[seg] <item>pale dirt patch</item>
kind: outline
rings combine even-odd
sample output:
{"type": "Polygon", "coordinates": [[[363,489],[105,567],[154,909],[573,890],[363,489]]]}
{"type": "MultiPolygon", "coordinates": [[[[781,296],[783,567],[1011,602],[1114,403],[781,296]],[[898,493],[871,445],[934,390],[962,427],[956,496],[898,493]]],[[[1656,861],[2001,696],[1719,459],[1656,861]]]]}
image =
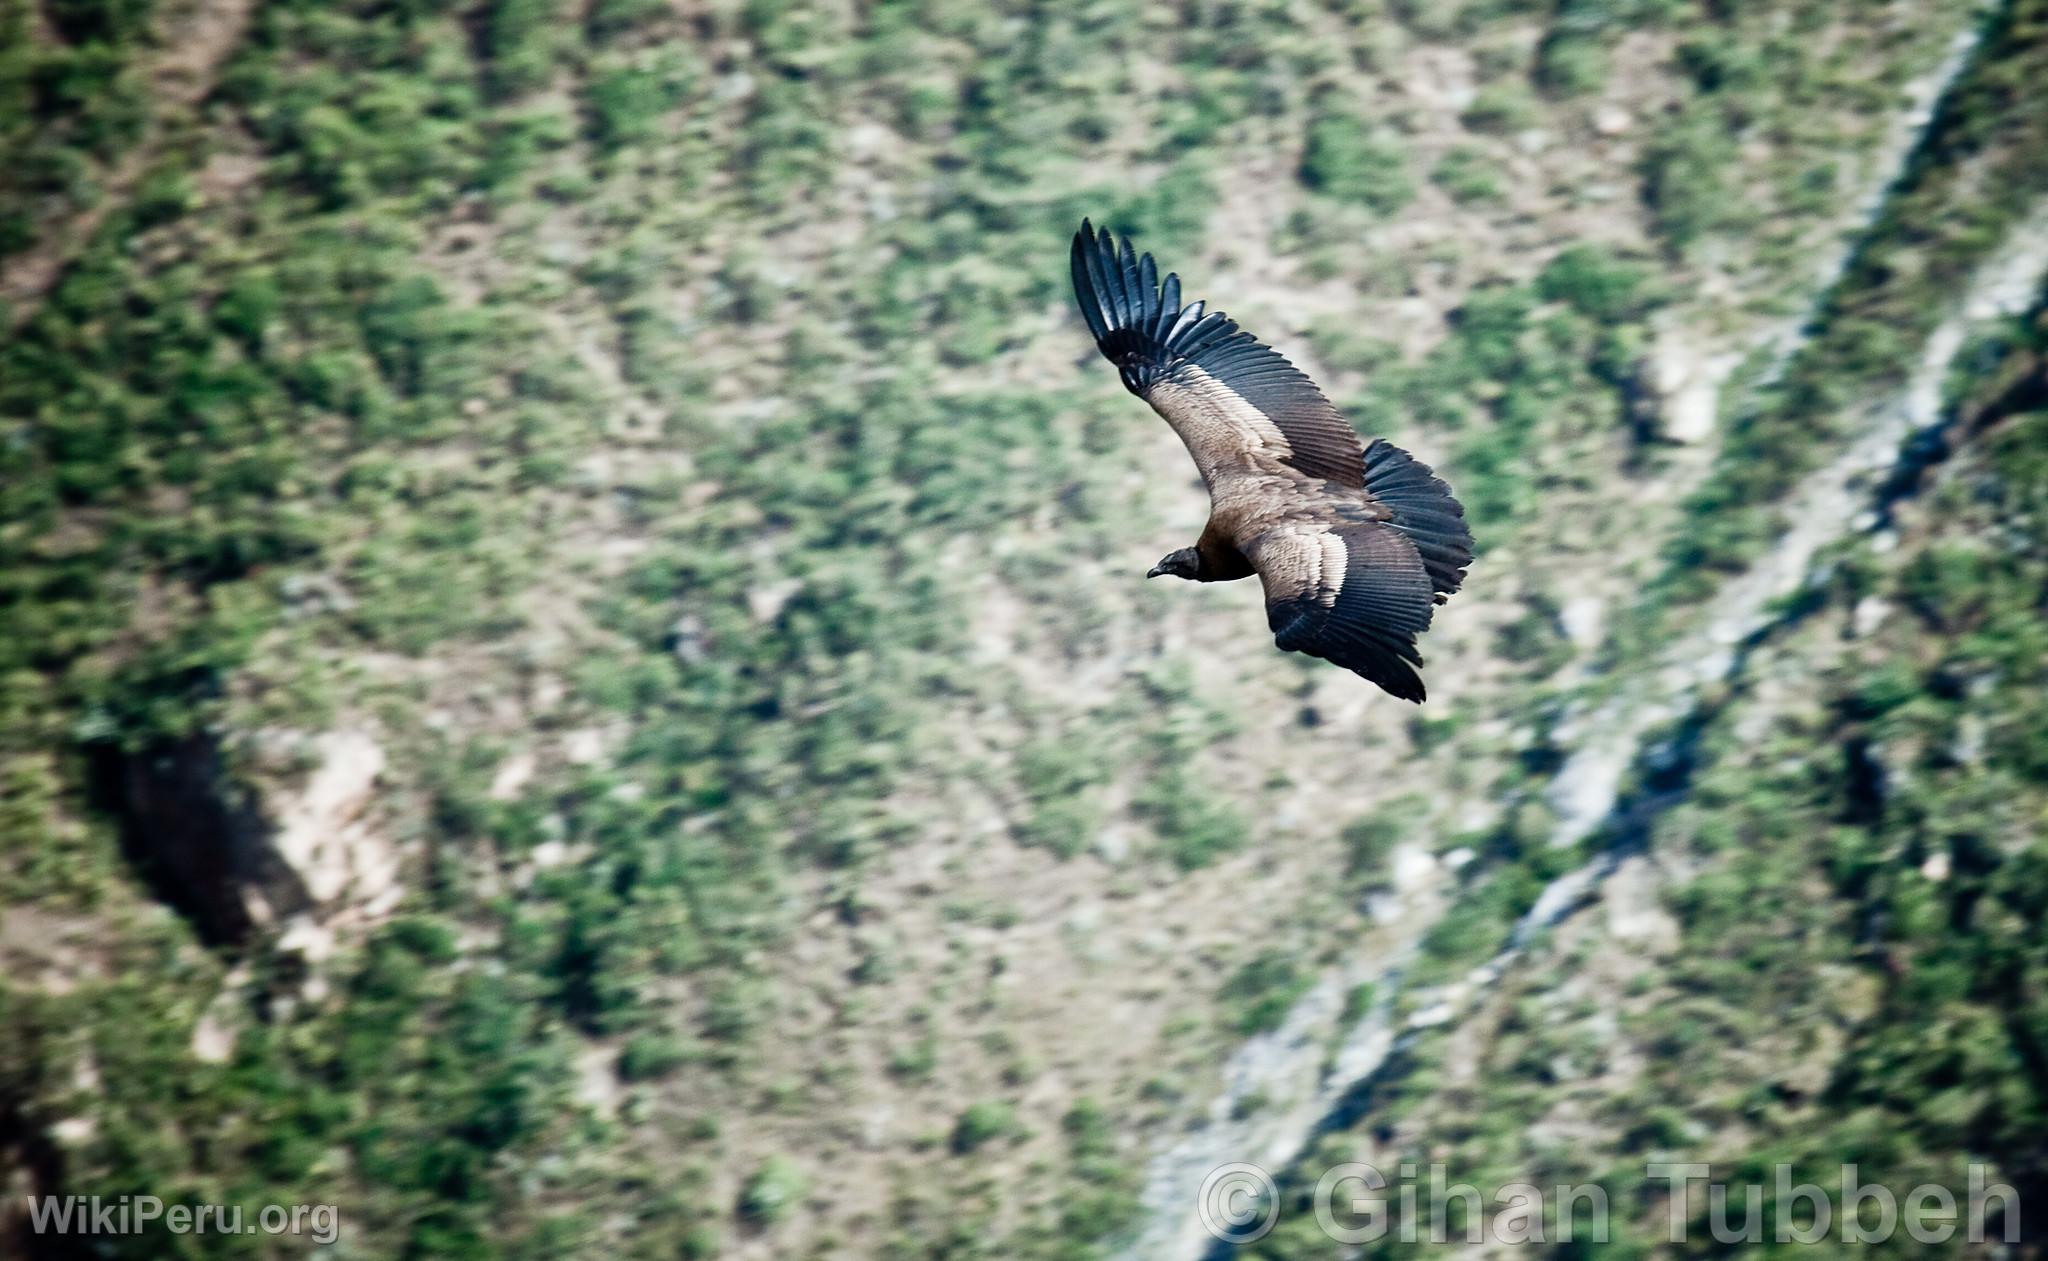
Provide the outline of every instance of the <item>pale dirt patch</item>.
{"type": "Polygon", "coordinates": [[[379,907],[387,909],[403,891],[398,884],[400,860],[395,847],[363,819],[386,763],[384,751],[370,734],[353,729],[326,733],[313,741],[312,754],[320,764],[302,789],[272,796],[278,822],[276,845],[280,854],[299,876],[317,903],[332,904],[344,897],[374,916],[379,907]]]}
{"type": "Polygon", "coordinates": [[[8,978],[59,996],[73,992],[80,984],[104,979],[106,963],[97,947],[104,927],[97,917],[81,914],[63,913],[25,905],[11,905],[0,911],[0,961],[8,978]]]}

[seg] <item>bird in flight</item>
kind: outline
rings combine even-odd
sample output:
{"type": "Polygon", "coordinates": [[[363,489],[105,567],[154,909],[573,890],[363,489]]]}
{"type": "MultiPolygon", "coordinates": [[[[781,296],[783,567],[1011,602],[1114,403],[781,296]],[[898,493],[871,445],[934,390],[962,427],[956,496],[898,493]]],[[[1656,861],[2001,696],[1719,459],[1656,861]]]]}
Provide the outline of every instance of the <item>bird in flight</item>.
{"type": "Polygon", "coordinates": [[[1168,554],[1147,574],[1210,582],[1260,576],[1269,624],[1279,648],[1331,660],[1409,702],[1426,699],[1416,638],[1429,627],[1435,607],[1459,589],[1473,553],[1462,506],[1430,468],[1382,439],[1366,443],[1305,374],[1224,315],[1197,301],[1183,307],[1178,276],[1160,278],[1153,258],[1084,221],[1071,246],[1072,275],[1079,305],[1101,352],[1118,367],[1124,386],[1147,402],[1180,436],[1209,489],[1212,513],[1196,544],[1168,554]]]}

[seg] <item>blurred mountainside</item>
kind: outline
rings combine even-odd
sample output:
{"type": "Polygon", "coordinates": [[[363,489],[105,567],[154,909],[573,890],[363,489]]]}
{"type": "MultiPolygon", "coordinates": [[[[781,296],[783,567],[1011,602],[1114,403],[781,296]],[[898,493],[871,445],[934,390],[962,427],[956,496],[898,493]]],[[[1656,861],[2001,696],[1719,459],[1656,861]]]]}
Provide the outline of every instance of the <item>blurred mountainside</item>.
{"type": "MultiPolygon", "coordinates": [[[[339,1257],[1200,1257],[1194,1190],[1213,1165],[1261,1161],[1281,1180],[1281,1226],[1237,1256],[1329,1257],[1309,1191],[1332,1162],[1442,1162],[1464,1182],[1601,1182],[1618,1212],[1613,1257],[1727,1251],[1661,1242],[1666,1209],[1646,1161],[1709,1160],[1741,1184],[1788,1162],[1808,1181],[1963,1184],[1968,1161],[2018,1189],[2028,1256],[2048,1224],[2048,117],[2048,3],[1617,0],[1007,4],[645,0],[0,0],[0,1187],[0,1255],[302,1257],[289,1236],[32,1238],[21,1194],[154,1194],[169,1202],[340,1205],[339,1257]],[[1273,650],[1254,584],[1145,583],[1145,568],[1199,531],[1207,503],[1181,446],[1097,357],[1067,293],[1066,241],[1085,214],[1121,232],[1315,377],[1351,418],[1433,463],[1467,503],[1481,556],[1425,642],[1433,699],[1418,712],[1339,670],[1273,650]]],[[[1900,1234],[1874,1252],[1947,1254],[1900,1234]]]]}

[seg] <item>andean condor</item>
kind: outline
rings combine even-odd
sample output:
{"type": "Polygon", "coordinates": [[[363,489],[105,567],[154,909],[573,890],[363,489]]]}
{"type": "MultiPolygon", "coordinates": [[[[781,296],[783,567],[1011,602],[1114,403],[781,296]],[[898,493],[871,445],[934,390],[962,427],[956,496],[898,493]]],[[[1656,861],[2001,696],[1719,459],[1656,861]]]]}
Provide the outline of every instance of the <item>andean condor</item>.
{"type": "Polygon", "coordinates": [[[1204,582],[1261,577],[1269,624],[1280,648],[1322,658],[1352,670],[1397,697],[1420,703],[1426,697],[1416,637],[1429,627],[1435,606],[1460,587],[1473,553],[1462,506],[1429,467],[1381,439],[1365,443],[1306,375],[1220,312],[1206,312],[1202,301],[1182,306],[1178,276],[1159,278],[1155,261],[1084,221],[1072,244],[1071,267],[1078,303],[1102,353],[1117,365],[1126,388],[1149,403],[1180,436],[1209,488],[1212,515],[1196,544],[1164,557],[1146,576],[1169,575],[1204,582]]]}

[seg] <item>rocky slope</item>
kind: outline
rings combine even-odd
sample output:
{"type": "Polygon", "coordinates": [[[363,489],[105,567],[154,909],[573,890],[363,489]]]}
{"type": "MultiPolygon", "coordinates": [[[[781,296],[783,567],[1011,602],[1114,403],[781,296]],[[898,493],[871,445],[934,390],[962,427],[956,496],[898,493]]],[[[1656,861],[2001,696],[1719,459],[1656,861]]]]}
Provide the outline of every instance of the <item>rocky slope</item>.
{"type": "MultiPolygon", "coordinates": [[[[54,278],[9,289],[19,331],[0,351],[5,852],[0,854],[0,1172],[18,1189],[341,1206],[348,1255],[1167,1256],[1159,1162],[1240,1131],[1291,1156],[1299,1116],[1325,1116],[1376,1053],[1390,1087],[1449,1118],[1443,1073],[1566,1111],[1586,1094],[1505,1070],[1525,1049],[1484,1022],[1534,989],[1589,918],[1516,940],[1545,887],[1610,845],[1562,774],[1597,735],[1653,736],[1664,697],[1665,652],[1770,549],[1778,511],[1853,444],[1862,410],[1928,388],[1910,364],[1954,361],[1964,396],[2025,360],[2024,336],[1956,304],[2039,199],[2025,90],[2042,17],[1959,5],[1264,7],[688,4],[333,5],[257,5],[208,87],[150,90],[183,11],[120,30],[11,10],[16,79],[47,85],[89,63],[145,104],[87,163],[97,201],[27,200],[7,271],[54,278]],[[1250,590],[1144,585],[1143,568],[1198,529],[1203,505],[1179,447],[1092,356],[1064,295],[1065,238],[1084,213],[1122,228],[1322,379],[1358,420],[1436,462],[1471,504],[1484,554],[1431,637],[1432,705],[1419,713],[1269,650],[1250,590]],[[1525,949],[1478,985],[1466,973],[1513,944],[1525,949]]],[[[1688,987],[1686,940],[1727,925],[1665,904],[1724,851],[1686,838],[1758,771],[1717,760],[1615,874],[1626,963],[1559,970],[1587,1009],[1667,1010],[1688,987]]],[[[70,96],[39,89],[18,142],[63,155],[90,123],[70,96]]],[[[1951,467],[2027,459],[2032,428],[2001,417],[1951,467]]],[[[1598,1163],[1617,1126],[1557,1116],[1573,1159],[1598,1163]]],[[[2031,520],[2005,499],[1948,528],[1987,538],[2031,520]]],[[[1758,905],[1757,941],[1819,931],[1777,901],[1758,905]]],[[[1668,1082],[1684,1048],[1646,1040],[1623,1059],[1668,1082]]],[[[1826,1040],[1842,1013],[1794,1007],[1784,1037],[1826,1040]]],[[[1785,738],[1825,762],[1847,737],[1811,722],[1785,738]]],[[[1709,724],[1764,723],[1705,680],[1709,724]]],[[[1714,1061],[1706,1109],[1755,1065],[1714,1061]]],[[[1719,1152],[1763,1136],[1706,1112],[1719,1152]]],[[[1846,953],[1860,995],[1885,965],[1846,953]]],[[[1938,671],[1893,686],[1941,700],[1938,671]]]]}

